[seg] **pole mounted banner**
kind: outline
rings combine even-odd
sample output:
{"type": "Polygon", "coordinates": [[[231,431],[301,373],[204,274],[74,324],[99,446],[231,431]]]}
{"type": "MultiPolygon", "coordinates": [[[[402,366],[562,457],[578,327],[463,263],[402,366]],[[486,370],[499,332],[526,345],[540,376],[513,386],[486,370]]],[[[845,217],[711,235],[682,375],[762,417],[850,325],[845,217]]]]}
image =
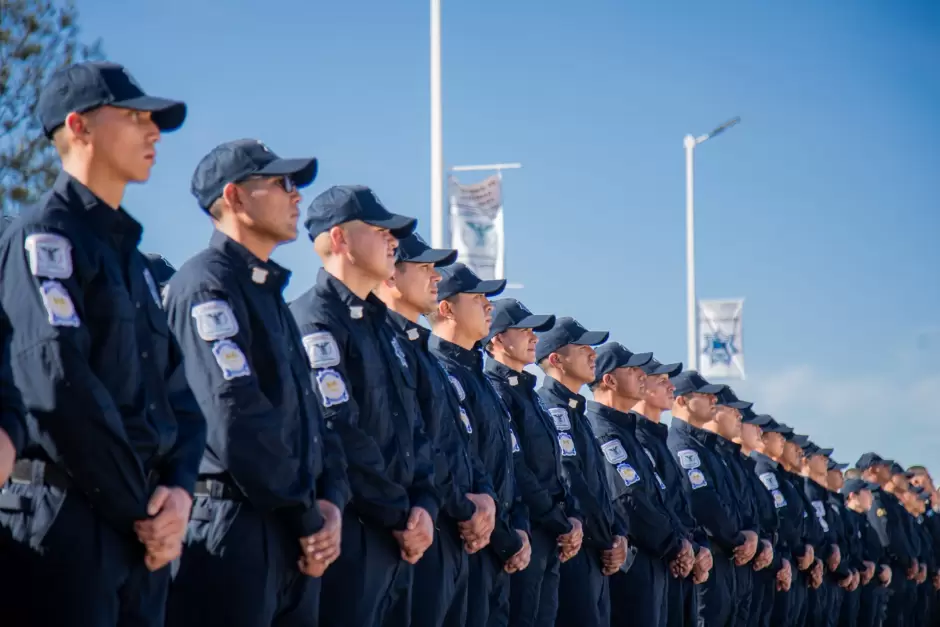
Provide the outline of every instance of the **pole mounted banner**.
{"type": "Polygon", "coordinates": [[[452,175],[449,180],[451,247],[458,251],[458,261],[466,265],[483,280],[504,279],[505,247],[505,237],[501,189],[502,175],[497,173],[478,183],[463,185],[452,175]]]}
{"type": "Polygon", "coordinates": [[[698,313],[699,329],[699,361],[701,374],[708,379],[734,379],[741,380],[745,378],[742,326],[743,298],[732,300],[700,300],[698,313]]]}

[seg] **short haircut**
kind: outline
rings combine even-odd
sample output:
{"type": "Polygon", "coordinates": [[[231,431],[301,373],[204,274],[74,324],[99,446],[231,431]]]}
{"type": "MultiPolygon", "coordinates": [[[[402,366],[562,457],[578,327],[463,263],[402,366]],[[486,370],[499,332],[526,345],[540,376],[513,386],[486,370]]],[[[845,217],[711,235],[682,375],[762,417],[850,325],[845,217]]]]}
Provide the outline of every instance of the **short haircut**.
{"type": "Polygon", "coordinates": [[[844,477],[846,480],[851,479],[860,479],[862,476],[862,470],[855,468],[848,468],[844,473],[844,477]]]}

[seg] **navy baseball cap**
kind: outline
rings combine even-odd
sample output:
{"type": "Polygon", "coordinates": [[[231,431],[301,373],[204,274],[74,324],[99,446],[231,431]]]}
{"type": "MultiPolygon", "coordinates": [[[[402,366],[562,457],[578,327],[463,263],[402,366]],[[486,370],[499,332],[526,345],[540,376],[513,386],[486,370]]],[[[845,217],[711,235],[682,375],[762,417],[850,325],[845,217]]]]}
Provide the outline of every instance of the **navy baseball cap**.
{"type": "Polygon", "coordinates": [[[550,314],[543,314],[539,315],[533,314],[518,300],[509,298],[492,301],[492,319],[489,336],[483,341],[484,347],[496,335],[510,329],[531,329],[537,332],[547,331],[555,324],[555,316],[550,314]]]}
{"type": "Polygon", "coordinates": [[[421,263],[430,263],[437,267],[454,264],[457,257],[457,251],[452,249],[432,249],[421,236],[416,233],[413,233],[399,240],[399,244],[396,250],[396,262],[421,263]]]}
{"type": "Polygon", "coordinates": [[[864,470],[868,469],[875,465],[886,465],[890,467],[894,463],[893,460],[888,460],[883,458],[876,453],[872,452],[866,452],[858,460],[855,465],[857,469],[864,470]]]}
{"type": "Polygon", "coordinates": [[[785,435],[786,441],[796,445],[802,448],[810,441],[808,436],[791,432],[791,433],[785,435]]]}
{"type": "Polygon", "coordinates": [[[848,468],[848,464],[844,463],[839,463],[831,459],[828,460],[827,470],[835,470],[842,471],[848,468]]]}
{"type": "Polygon", "coordinates": [[[747,410],[754,406],[752,402],[743,401],[738,398],[730,387],[726,386],[718,395],[718,405],[721,405],[740,410],[747,410]]]}
{"type": "Polygon", "coordinates": [[[312,241],[321,233],[325,232],[335,226],[357,220],[373,226],[389,230],[396,239],[401,240],[414,232],[417,219],[390,213],[370,188],[359,185],[342,185],[332,187],[316,197],[307,209],[304,224],[312,241]]]}
{"type": "Polygon", "coordinates": [[[856,494],[864,490],[874,491],[878,488],[877,484],[873,484],[861,478],[846,479],[841,489],[842,495],[856,494]]]}
{"type": "Polygon", "coordinates": [[[675,387],[675,394],[677,397],[693,393],[697,393],[717,395],[724,390],[726,386],[721,384],[711,384],[705,379],[695,370],[689,370],[679,374],[671,379],[675,387]]]}
{"type": "Polygon", "coordinates": [[[165,257],[157,253],[146,253],[145,256],[149,261],[150,269],[154,280],[161,290],[166,285],[175,273],[176,269],[168,261],[165,257]]]}
{"type": "Polygon", "coordinates": [[[756,426],[764,430],[765,427],[773,423],[773,418],[768,414],[757,414],[750,410],[745,410],[742,414],[742,422],[751,425],[756,426]]]}
{"type": "Polygon", "coordinates": [[[627,368],[632,367],[641,368],[652,360],[653,356],[652,352],[642,353],[634,353],[618,342],[609,342],[597,349],[596,354],[594,384],[600,383],[603,376],[619,368],[627,368]]]}
{"type": "Polygon", "coordinates": [[[671,378],[676,376],[682,371],[683,365],[681,362],[667,364],[663,364],[654,357],[644,365],[640,367],[648,376],[667,375],[671,378]]]}
{"type": "Polygon", "coordinates": [[[162,132],[177,130],[184,122],[187,110],[185,103],[147,95],[136,81],[124,67],[116,63],[97,61],[89,61],[68,66],[54,72],[39,94],[37,109],[38,116],[47,137],[51,137],[54,131],[64,124],[67,116],[72,112],[85,113],[103,106],[151,112],[153,121],[162,132]]]}
{"type": "Polygon", "coordinates": [[[610,333],[606,331],[589,331],[571,317],[563,317],[557,319],[550,329],[539,334],[539,338],[536,348],[536,360],[540,362],[554,352],[570,344],[592,346],[596,346],[606,342],[610,333]]]}
{"type": "Polygon", "coordinates": [[[230,183],[237,183],[252,177],[289,176],[298,188],[308,186],[316,177],[318,164],[316,158],[302,158],[284,159],[279,157],[260,141],[255,139],[241,139],[224,143],[216,147],[203,157],[195,169],[191,183],[191,192],[196,198],[200,207],[206,212],[216,200],[222,196],[224,187],[230,183]]]}
{"type": "Polygon", "coordinates": [[[441,269],[442,278],[438,285],[438,302],[442,301],[451,296],[462,293],[477,294],[483,294],[489,297],[499,295],[505,288],[507,281],[503,279],[497,280],[482,280],[463,263],[456,263],[441,269]]]}
{"type": "Polygon", "coordinates": [[[909,479],[914,477],[916,473],[906,471],[897,463],[895,462],[891,464],[891,471],[892,475],[903,475],[909,479]]]}

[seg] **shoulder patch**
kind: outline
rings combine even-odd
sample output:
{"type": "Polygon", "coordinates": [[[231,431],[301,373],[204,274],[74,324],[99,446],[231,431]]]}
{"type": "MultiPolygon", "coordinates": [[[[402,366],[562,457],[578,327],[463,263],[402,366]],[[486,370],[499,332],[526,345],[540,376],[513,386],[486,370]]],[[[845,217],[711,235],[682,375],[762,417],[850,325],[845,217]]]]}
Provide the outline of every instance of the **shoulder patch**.
{"type": "Polygon", "coordinates": [[[464,426],[467,433],[472,435],[473,429],[467,413],[463,407],[459,408],[460,419],[464,426]]]}
{"type": "Polygon", "coordinates": [[[65,237],[57,234],[49,233],[32,233],[25,238],[24,245],[31,273],[35,276],[59,279],[69,278],[73,272],[71,252],[72,248],[71,242],[65,237]]]}
{"type": "Polygon", "coordinates": [[[772,472],[767,472],[759,475],[760,480],[768,490],[777,490],[779,486],[776,475],[772,472]]]}
{"type": "Polygon", "coordinates": [[[47,312],[48,321],[52,326],[67,327],[79,327],[81,323],[73,302],[67,290],[59,281],[42,281],[39,289],[44,306],[47,312]]]}
{"type": "Polygon", "coordinates": [[[347,402],[349,398],[346,385],[342,376],[335,370],[329,368],[325,368],[316,373],[318,388],[322,396],[322,403],[324,407],[329,407],[347,402]]]}
{"type": "Polygon", "coordinates": [[[688,477],[693,490],[701,488],[707,486],[707,482],[705,477],[703,473],[696,468],[692,469],[688,470],[688,477]]]}
{"type": "Polygon", "coordinates": [[[626,486],[632,485],[640,481],[640,477],[634,468],[629,464],[625,463],[621,463],[616,466],[618,472],[626,486]]]}
{"type": "Polygon", "coordinates": [[[214,343],[212,347],[212,352],[221,370],[225,380],[229,380],[250,375],[251,371],[247,359],[241,349],[232,340],[224,339],[214,343]]]}
{"type": "Polygon", "coordinates": [[[408,370],[408,365],[406,357],[397,337],[392,337],[391,342],[392,348],[402,367],[406,370],[408,370]]]}
{"type": "Polygon", "coordinates": [[[677,455],[681,468],[688,469],[698,468],[701,464],[701,462],[698,454],[695,450],[689,449],[679,450],[677,455]]]}
{"type": "Polygon", "coordinates": [[[627,453],[619,439],[613,439],[601,445],[601,449],[608,462],[615,465],[627,460],[627,453]]]}
{"type": "Polygon", "coordinates": [[[303,336],[302,342],[308,357],[311,368],[320,368],[336,366],[341,363],[340,351],[337,343],[332,333],[325,331],[313,333],[303,336]]]}
{"type": "Polygon", "coordinates": [[[459,401],[462,402],[466,399],[466,394],[460,382],[456,377],[452,375],[448,375],[448,379],[455,390],[457,394],[459,401]]]}
{"type": "Polygon", "coordinates": [[[206,341],[221,340],[235,336],[239,330],[238,322],[228,302],[220,300],[213,300],[193,306],[191,310],[191,316],[195,319],[199,336],[206,341]]]}
{"type": "Polygon", "coordinates": [[[553,407],[548,410],[557,431],[566,431],[571,429],[570,419],[566,409],[559,407],[553,407]]]}
{"type": "Polygon", "coordinates": [[[772,489],[771,493],[773,497],[775,508],[779,509],[787,505],[787,501],[782,493],[779,489],[772,489]]]}
{"type": "Polygon", "coordinates": [[[558,441],[562,456],[567,457],[572,457],[577,455],[574,441],[571,435],[565,432],[558,433],[558,441]]]}

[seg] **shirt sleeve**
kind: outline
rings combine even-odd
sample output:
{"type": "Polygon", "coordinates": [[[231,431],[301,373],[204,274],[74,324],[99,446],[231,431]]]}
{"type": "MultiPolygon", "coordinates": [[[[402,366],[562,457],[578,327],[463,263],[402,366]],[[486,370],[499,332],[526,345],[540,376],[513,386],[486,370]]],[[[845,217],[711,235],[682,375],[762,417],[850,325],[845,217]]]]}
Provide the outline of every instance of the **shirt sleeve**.
{"type": "Polygon", "coordinates": [[[12,330],[10,365],[25,408],[36,420],[39,428],[55,447],[76,486],[87,495],[100,513],[120,529],[130,529],[134,521],[146,519],[149,489],[141,462],[128,440],[121,413],[107,389],[89,364],[92,338],[88,325],[87,283],[92,278],[85,252],[63,232],[34,228],[28,232],[9,234],[0,250],[0,305],[8,316],[12,330]],[[63,262],[51,265],[28,260],[29,250],[41,245],[47,252],[53,249],[63,262]]]}
{"type": "Polygon", "coordinates": [[[318,420],[319,430],[323,447],[323,469],[317,481],[317,496],[334,504],[342,513],[351,498],[350,486],[347,476],[347,459],[340,435],[336,430],[327,427],[324,420],[318,420]]]}
{"type": "Polygon", "coordinates": [[[409,490],[410,501],[412,505],[425,509],[429,514],[432,521],[436,521],[440,507],[441,500],[435,485],[435,479],[432,446],[431,442],[425,431],[424,424],[419,414],[414,425],[413,436],[415,461],[414,478],[409,490]]]}
{"type": "Polygon", "coordinates": [[[0,311],[0,357],[0,428],[7,434],[18,456],[26,446],[28,436],[25,418],[25,411],[20,393],[14,384],[13,372],[10,361],[10,342],[11,336],[5,315],[0,311]]]}
{"type": "Polygon", "coordinates": [[[197,478],[200,464],[206,446],[207,429],[205,420],[187,381],[180,348],[175,338],[171,336],[170,343],[169,377],[167,384],[169,401],[175,416],[177,425],[177,436],[174,445],[164,459],[162,465],[161,482],[167,485],[180,487],[192,495],[197,478]]]}
{"type": "Polygon", "coordinates": [[[167,303],[170,327],[183,352],[186,378],[207,421],[208,428],[207,445],[248,500],[258,510],[281,515],[299,537],[307,537],[322,528],[323,520],[315,501],[313,478],[293,452],[293,448],[285,439],[284,420],[279,411],[265,395],[256,376],[250,350],[251,339],[248,315],[243,303],[232,300],[239,290],[206,289],[192,292],[176,288],[171,279],[167,303]]]}
{"type": "Polygon", "coordinates": [[[670,446],[683,471],[683,486],[690,498],[693,515],[710,536],[712,542],[728,553],[746,540],[736,521],[729,515],[729,510],[718,491],[716,485],[717,478],[703,460],[698,450],[685,448],[675,450],[670,446]]]}
{"type": "Polygon", "coordinates": [[[409,494],[405,487],[387,477],[385,459],[375,439],[360,426],[360,409],[356,399],[356,386],[365,385],[365,381],[354,381],[348,375],[346,363],[349,357],[347,333],[340,325],[332,325],[325,321],[304,322],[298,319],[298,325],[304,338],[316,335],[317,341],[336,343],[328,352],[332,357],[322,363],[311,363],[312,384],[320,402],[327,429],[335,430],[340,436],[346,455],[348,480],[357,512],[384,528],[403,530],[407,522],[411,502],[409,494]]]}

